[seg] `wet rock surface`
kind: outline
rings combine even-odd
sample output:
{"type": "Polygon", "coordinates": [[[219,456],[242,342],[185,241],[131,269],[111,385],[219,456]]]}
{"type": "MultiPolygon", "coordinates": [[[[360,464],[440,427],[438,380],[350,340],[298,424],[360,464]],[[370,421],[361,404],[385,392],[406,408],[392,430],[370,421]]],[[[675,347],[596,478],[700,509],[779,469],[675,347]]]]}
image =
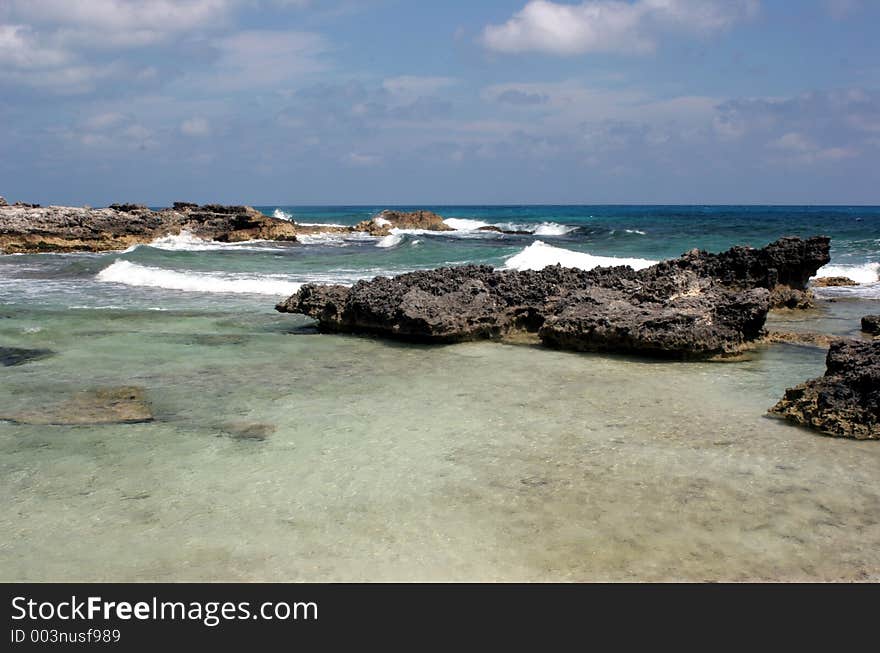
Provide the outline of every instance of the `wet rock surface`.
{"type": "Polygon", "coordinates": [[[153,421],[153,417],[150,405],[143,388],[136,386],[94,388],[81,391],[75,394],[68,400],[56,405],[48,405],[43,410],[4,416],[0,416],[0,420],[21,424],[69,426],[85,425],[127,424],[153,421]]]}
{"type": "Polygon", "coordinates": [[[880,315],[869,315],[861,318],[861,331],[875,336],[880,335],[880,315]]]}
{"type": "Polygon", "coordinates": [[[7,367],[22,365],[32,361],[40,360],[54,355],[54,351],[47,349],[33,349],[10,347],[0,347],[0,365],[7,367]]]}
{"type": "Polygon", "coordinates": [[[786,237],[760,250],[738,247],[718,255],[695,251],[637,272],[629,267],[598,268],[588,271],[552,266],[539,271],[495,270],[491,267],[474,265],[414,272],[391,278],[380,277],[348,287],[308,284],[276,308],[281,312],[302,313],[318,320],[320,329],[329,332],[362,332],[425,342],[453,342],[478,339],[497,339],[517,330],[536,333],[549,346],[573,350],[627,352],[679,358],[703,358],[734,353],[760,336],[775,291],[789,290],[798,293],[828,257],[828,238],[818,237],[807,240],[786,237]]]}
{"type": "Polygon", "coordinates": [[[785,395],[769,412],[774,415],[831,436],[859,439],[880,439],[880,341],[869,342],[853,340],[842,340],[831,344],[826,360],[826,372],[823,376],[786,390],[785,395]]]}
{"type": "Polygon", "coordinates": [[[837,287],[858,286],[859,283],[847,277],[841,276],[834,276],[830,277],[821,277],[811,280],[810,285],[813,287],[837,287]]]}
{"type": "Polygon", "coordinates": [[[353,231],[363,231],[375,236],[385,236],[390,234],[392,229],[416,229],[434,231],[452,231],[453,229],[446,224],[443,217],[431,211],[423,210],[408,212],[385,210],[369,220],[362,221],[353,227],[353,231]]]}

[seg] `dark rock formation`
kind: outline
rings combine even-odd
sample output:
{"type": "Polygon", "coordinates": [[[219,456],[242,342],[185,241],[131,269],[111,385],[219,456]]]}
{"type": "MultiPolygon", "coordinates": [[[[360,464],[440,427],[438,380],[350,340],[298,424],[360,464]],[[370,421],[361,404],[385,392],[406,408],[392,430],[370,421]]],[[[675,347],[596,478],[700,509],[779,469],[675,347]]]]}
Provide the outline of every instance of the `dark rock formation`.
{"type": "Polygon", "coordinates": [[[823,236],[815,236],[805,240],[795,237],[782,238],[762,248],[736,247],[718,254],[697,250],[693,250],[676,259],[662,262],[651,268],[653,274],[666,274],[673,269],[694,271],[698,276],[715,278],[728,287],[740,289],[755,288],[765,288],[771,291],[771,305],[775,307],[802,308],[811,305],[811,297],[807,288],[810,278],[815,275],[818,269],[830,262],[830,238],[823,236]]]}
{"type": "Polygon", "coordinates": [[[499,338],[516,329],[536,332],[547,345],[569,349],[597,351],[623,351],[684,358],[700,358],[736,352],[744,343],[759,336],[769,307],[766,290],[732,291],[708,279],[701,279],[692,272],[678,272],[672,276],[640,280],[631,268],[623,267],[582,271],[552,266],[540,271],[495,271],[488,266],[445,268],[359,282],[352,287],[305,285],[297,294],[275,308],[282,312],[302,313],[318,319],[322,331],[365,332],[418,341],[441,342],[499,338]]]}
{"type": "Polygon", "coordinates": [[[762,335],[772,291],[799,291],[827,257],[828,238],[783,239],[761,250],[737,248],[718,255],[695,251],[637,272],[625,266],[586,271],[552,266],[539,271],[500,271],[476,265],[415,272],[396,277],[357,282],[353,287],[308,284],[276,308],[281,312],[302,313],[318,320],[320,329],[330,332],[361,332],[422,341],[439,342],[500,338],[518,330],[536,333],[547,346],[587,351],[620,351],[681,358],[700,358],[731,354],[762,335]],[[783,283],[794,283],[798,288],[790,288],[783,283]]]}
{"type": "Polygon", "coordinates": [[[871,342],[852,340],[842,340],[832,344],[827,355],[825,375],[787,390],[783,399],[770,409],[770,413],[784,418],[794,423],[809,427],[827,435],[860,439],[880,439],[880,341],[871,342]]]}
{"type": "Polygon", "coordinates": [[[880,335],[880,315],[869,315],[861,318],[861,331],[873,335],[880,335]]]}
{"type": "Polygon", "coordinates": [[[454,230],[445,223],[443,217],[430,211],[422,210],[410,212],[404,212],[389,210],[385,210],[372,219],[360,222],[352,229],[356,231],[363,231],[375,236],[387,236],[392,228],[409,229],[417,229],[435,231],[450,231],[454,230]]]}
{"type": "Polygon", "coordinates": [[[809,284],[813,287],[832,287],[855,286],[859,285],[859,283],[847,277],[839,276],[834,276],[832,277],[820,277],[812,280],[809,284]]]}
{"type": "Polygon", "coordinates": [[[0,207],[4,207],[8,205],[8,204],[6,200],[3,196],[0,196],[0,207]]]}
{"type": "Polygon", "coordinates": [[[0,347],[0,364],[7,367],[21,365],[29,362],[46,358],[55,354],[52,350],[44,349],[33,349],[10,347],[0,347]]]}

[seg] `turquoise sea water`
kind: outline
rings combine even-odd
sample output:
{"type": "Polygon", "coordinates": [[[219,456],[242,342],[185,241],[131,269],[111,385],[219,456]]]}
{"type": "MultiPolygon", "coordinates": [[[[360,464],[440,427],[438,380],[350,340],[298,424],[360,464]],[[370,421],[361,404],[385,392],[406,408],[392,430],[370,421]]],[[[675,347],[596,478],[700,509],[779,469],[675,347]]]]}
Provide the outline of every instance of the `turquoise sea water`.
{"type": "MultiPolygon", "coordinates": [[[[814,311],[773,314],[771,327],[855,335],[860,315],[879,312],[880,207],[429,207],[452,220],[458,231],[441,234],[408,232],[381,238],[316,237],[301,243],[210,244],[184,236],[109,254],[0,256],[0,346],[50,350],[54,354],[0,371],[0,486],[6,509],[0,517],[1,580],[407,580],[876,579],[880,576],[880,445],[823,438],[764,416],[785,388],[823,372],[824,351],[788,345],[767,346],[737,363],[678,363],[548,351],[539,347],[478,343],[436,347],[407,345],[370,338],[317,334],[306,317],[276,314],[274,304],[308,281],[347,283],[376,275],[464,262],[530,267],[574,252],[577,265],[615,259],[659,260],[698,247],[716,251],[737,244],[762,245],[780,236],[826,234],[833,238],[831,273],[844,273],[865,283],[854,289],[825,291],[814,311]],[[27,416],[72,412],[80,392],[121,386],[142,388],[155,420],[142,424],[44,425],[27,416]],[[482,223],[536,233],[504,235],[474,231],[482,223]]],[[[355,224],[385,207],[265,207],[260,210],[314,223],[355,224]]]]}

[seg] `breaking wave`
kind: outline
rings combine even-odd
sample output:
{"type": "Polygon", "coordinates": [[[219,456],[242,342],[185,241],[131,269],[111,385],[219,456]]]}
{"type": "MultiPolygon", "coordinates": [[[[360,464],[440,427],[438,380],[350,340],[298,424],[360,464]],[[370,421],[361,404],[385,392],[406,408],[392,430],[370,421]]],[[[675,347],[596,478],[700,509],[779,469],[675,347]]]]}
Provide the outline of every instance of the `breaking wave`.
{"type": "Polygon", "coordinates": [[[816,277],[825,277],[840,276],[847,277],[858,283],[863,284],[877,283],[880,279],[880,263],[875,262],[858,265],[834,264],[830,264],[823,267],[818,270],[816,277]]]}
{"type": "Polygon", "coordinates": [[[102,282],[117,283],[138,287],[148,287],[191,292],[278,295],[292,295],[304,284],[292,281],[280,275],[270,275],[260,276],[224,273],[204,273],[184,272],[135,264],[127,261],[118,260],[97,274],[97,280],[102,282]]]}
{"type": "Polygon", "coordinates": [[[508,259],[505,266],[507,269],[524,270],[539,270],[551,265],[559,264],[563,266],[588,270],[601,266],[606,267],[612,266],[627,265],[636,269],[641,269],[654,265],[658,261],[638,258],[626,258],[599,256],[552,246],[540,241],[536,241],[508,259]]]}

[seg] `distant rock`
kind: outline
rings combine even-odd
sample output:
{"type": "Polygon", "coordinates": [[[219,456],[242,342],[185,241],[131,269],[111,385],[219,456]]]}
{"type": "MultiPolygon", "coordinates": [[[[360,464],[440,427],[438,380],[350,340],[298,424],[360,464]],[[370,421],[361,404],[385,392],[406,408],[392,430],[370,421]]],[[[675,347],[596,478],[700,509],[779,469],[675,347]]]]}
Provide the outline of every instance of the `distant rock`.
{"type": "Polygon", "coordinates": [[[880,341],[842,340],[831,344],[826,360],[826,372],[823,376],[786,390],[784,398],[773,407],[770,412],[796,424],[808,427],[827,435],[859,439],[880,439],[880,341]]]}
{"type": "Polygon", "coordinates": [[[873,335],[880,335],[880,315],[869,315],[861,318],[861,331],[873,335]]]}
{"type": "Polygon", "coordinates": [[[122,250],[137,244],[149,243],[157,238],[186,231],[200,238],[225,242],[237,242],[256,239],[283,241],[296,241],[297,226],[291,222],[267,216],[250,207],[176,203],[177,208],[153,211],[144,206],[135,204],[116,204],[100,209],[81,207],[43,207],[18,203],[13,206],[0,206],[0,247],[5,253],[92,251],[122,250]]]}
{"type": "Polygon", "coordinates": [[[6,200],[3,196],[0,196],[0,207],[4,207],[9,205],[8,204],[6,200]]]}
{"type": "Polygon", "coordinates": [[[0,347],[0,364],[7,367],[22,365],[29,362],[46,358],[52,356],[55,352],[48,349],[32,349],[9,347],[0,347]]]}
{"type": "Polygon", "coordinates": [[[391,210],[384,210],[370,220],[362,221],[353,227],[354,231],[366,232],[374,236],[384,236],[389,235],[391,229],[395,228],[402,229],[416,229],[434,231],[454,231],[444,221],[443,217],[430,211],[424,210],[409,212],[403,212],[391,210]]]}
{"type": "Polygon", "coordinates": [[[834,276],[830,277],[819,277],[811,280],[810,285],[813,287],[834,287],[857,286],[859,283],[847,277],[841,276],[834,276]]]}

